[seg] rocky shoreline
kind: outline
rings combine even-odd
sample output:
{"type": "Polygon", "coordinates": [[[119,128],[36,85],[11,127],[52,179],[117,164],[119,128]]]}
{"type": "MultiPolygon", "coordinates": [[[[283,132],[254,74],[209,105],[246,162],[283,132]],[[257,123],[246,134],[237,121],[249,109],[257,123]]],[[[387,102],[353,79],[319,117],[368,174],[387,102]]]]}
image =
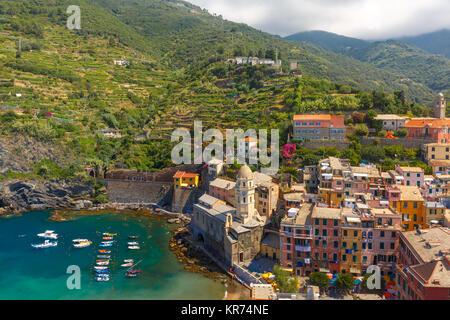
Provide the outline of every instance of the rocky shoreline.
{"type": "Polygon", "coordinates": [[[211,279],[222,282],[222,283],[227,289],[227,293],[225,299],[230,300],[248,300],[250,297],[250,290],[244,286],[235,281],[227,274],[209,257],[201,250],[200,250],[193,244],[191,235],[186,226],[185,225],[172,231],[173,236],[172,237],[169,245],[171,249],[176,255],[179,262],[185,265],[185,270],[201,274],[211,279]]]}

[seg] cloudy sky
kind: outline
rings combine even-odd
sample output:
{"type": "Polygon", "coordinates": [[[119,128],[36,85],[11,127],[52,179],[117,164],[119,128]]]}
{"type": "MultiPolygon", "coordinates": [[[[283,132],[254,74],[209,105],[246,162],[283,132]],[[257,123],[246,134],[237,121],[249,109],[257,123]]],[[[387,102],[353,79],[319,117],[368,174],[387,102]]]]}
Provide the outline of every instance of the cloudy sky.
{"type": "Polygon", "coordinates": [[[205,8],[211,13],[221,14],[224,18],[232,21],[245,23],[263,31],[284,36],[301,31],[314,30],[323,30],[354,37],[366,39],[378,39],[408,35],[415,35],[434,31],[445,28],[450,28],[450,0],[445,0],[187,0],[190,2],[205,8]]]}

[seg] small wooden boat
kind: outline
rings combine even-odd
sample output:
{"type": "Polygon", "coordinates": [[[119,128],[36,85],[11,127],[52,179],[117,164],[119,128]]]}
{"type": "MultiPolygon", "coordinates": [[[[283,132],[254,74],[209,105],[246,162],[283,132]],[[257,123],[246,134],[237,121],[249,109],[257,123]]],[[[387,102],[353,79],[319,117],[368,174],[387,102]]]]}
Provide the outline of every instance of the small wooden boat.
{"type": "Polygon", "coordinates": [[[111,237],[102,237],[102,240],[112,240],[115,238],[111,237]]]}
{"type": "Polygon", "coordinates": [[[104,253],[108,254],[111,253],[111,250],[108,250],[102,249],[97,251],[100,253],[104,253]]]}
{"type": "Polygon", "coordinates": [[[100,259],[110,259],[110,255],[97,255],[97,258],[100,259]]]}
{"type": "Polygon", "coordinates": [[[139,239],[139,236],[130,236],[127,238],[132,239],[139,239]]]}
{"type": "Polygon", "coordinates": [[[103,233],[104,236],[108,236],[113,237],[117,235],[116,233],[112,234],[113,233],[103,233]]]}
{"type": "Polygon", "coordinates": [[[95,277],[95,280],[99,282],[105,282],[110,280],[110,279],[109,275],[99,275],[95,277]]]}
{"type": "Polygon", "coordinates": [[[96,263],[98,266],[105,266],[109,265],[109,260],[97,260],[96,263]]]}

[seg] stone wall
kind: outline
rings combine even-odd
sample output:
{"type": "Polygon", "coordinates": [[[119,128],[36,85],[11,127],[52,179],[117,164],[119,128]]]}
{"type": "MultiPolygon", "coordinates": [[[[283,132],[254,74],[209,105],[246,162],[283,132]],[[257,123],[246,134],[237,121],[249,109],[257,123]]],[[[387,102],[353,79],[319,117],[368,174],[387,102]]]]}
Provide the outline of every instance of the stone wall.
{"type": "Polygon", "coordinates": [[[404,147],[409,149],[420,148],[425,144],[432,143],[436,141],[434,139],[424,138],[416,138],[412,139],[404,138],[394,139],[390,139],[374,137],[368,137],[366,138],[362,138],[361,140],[361,144],[363,145],[372,144],[376,141],[380,141],[380,146],[384,147],[385,146],[400,145],[404,147]]]}
{"type": "Polygon", "coordinates": [[[317,149],[321,147],[323,147],[328,148],[333,147],[339,150],[339,151],[343,151],[349,147],[349,142],[341,141],[333,141],[327,140],[323,141],[306,141],[301,144],[307,149],[317,149]]]}
{"type": "Polygon", "coordinates": [[[107,186],[109,200],[110,202],[129,203],[137,203],[141,202],[146,203],[156,203],[162,206],[169,205],[172,199],[172,184],[126,181],[105,180],[106,188],[107,186]]]}
{"type": "Polygon", "coordinates": [[[163,169],[165,170],[155,172],[149,171],[123,170],[114,170],[110,171],[105,174],[105,180],[127,180],[131,181],[152,182],[173,182],[173,175],[178,171],[184,171],[190,173],[201,173],[203,165],[188,164],[184,165],[163,169]]]}
{"type": "Polygon", "coordinates": [[[174,212],[185,213],[193,212],[193,205],[198,202],[199,197],[204,193],[196,188],[176,188],[173,190],[172,209],[170,209],[174,212]]]}

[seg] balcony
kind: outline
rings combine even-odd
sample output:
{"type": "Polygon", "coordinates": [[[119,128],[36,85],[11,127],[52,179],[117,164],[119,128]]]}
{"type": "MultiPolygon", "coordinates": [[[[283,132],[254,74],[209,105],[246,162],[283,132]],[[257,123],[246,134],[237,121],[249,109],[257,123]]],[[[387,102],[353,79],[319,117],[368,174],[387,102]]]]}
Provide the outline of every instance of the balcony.
{"type": "Polygon", "coordinates": [[[295,249],[296,251],[305,252],[310,252],[311,250],[311,246],[307,246],[295,245],[295,249]]]}

